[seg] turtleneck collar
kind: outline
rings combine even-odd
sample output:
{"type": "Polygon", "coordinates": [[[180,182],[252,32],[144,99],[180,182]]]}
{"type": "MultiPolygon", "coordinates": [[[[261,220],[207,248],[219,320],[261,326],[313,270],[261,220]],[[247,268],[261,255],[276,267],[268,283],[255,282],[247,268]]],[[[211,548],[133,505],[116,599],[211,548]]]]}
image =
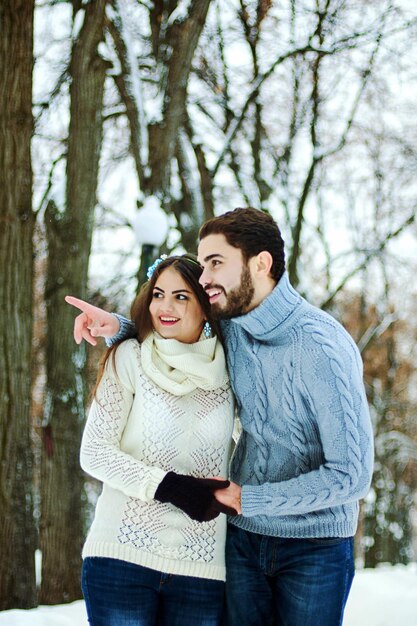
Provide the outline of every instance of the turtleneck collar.
{"type": "Polygon", "coordinates": [[[256,339],[263,340],[268,340],[270,334],[275,333],[278,327],[284,327],[285,323],[289,318],[301,304],[304,300],[292,286],[289,281],[288,274],[285,272],[271,293],[254,309],[243,315],[232,319],[229,321],[240,326],[256,339]]]}

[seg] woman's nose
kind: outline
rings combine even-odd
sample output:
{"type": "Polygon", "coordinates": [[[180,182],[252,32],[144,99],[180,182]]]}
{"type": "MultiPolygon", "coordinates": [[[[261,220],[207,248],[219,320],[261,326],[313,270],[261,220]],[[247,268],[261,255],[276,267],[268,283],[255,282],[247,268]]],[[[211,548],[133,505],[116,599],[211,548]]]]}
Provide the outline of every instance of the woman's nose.
{"type": "Polygon", "coordinates": [[[173,302],[169,300],[165,300],[161,305],[161,311],[164,312],[171,312],[173,309],[173,302]]]}

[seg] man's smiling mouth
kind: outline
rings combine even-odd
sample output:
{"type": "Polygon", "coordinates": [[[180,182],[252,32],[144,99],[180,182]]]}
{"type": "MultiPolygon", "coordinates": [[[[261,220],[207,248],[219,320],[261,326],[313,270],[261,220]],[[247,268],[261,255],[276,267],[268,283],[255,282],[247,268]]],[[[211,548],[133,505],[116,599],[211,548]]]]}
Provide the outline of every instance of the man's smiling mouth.
{"type": "Polygon", "coordinates": [[[210,289],[206,289],[206,292],[209,298],[210,303],[211,303],[217,300],[219,296],[223,293],[223,290],[221,289],[216,288],[212,288],[210,289]]]}

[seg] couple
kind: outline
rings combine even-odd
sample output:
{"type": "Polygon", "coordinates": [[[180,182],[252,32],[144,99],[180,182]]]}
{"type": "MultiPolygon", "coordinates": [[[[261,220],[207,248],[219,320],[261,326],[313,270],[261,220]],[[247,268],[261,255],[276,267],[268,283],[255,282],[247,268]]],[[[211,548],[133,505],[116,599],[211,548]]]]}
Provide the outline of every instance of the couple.
{"type": "Polygon", "coordinates": [[[132,305],[132,322],[68,297],[68,301],[82,309],[75,323],[75,338],[95,344],[95,336],[112,337],[83,436],[81,455],[83,468],[104,483],[83,553],[83,589],[92,626],[177,626],[265,626],[340,626],[354,572],[353,537],[357,527],[359,499],[366,495],[371,480],[373,451],[371,426],[363,384],[361,359],[352,339],[332,317],[307,303],[291,286],[285,271],[284,244],[274,219],[259,210],[248,208],[231,211],[206,222],[199,233],[198,263],[189,255],[158,260],[150,270],[150,278],[132,305]],[[235,397],[242,430],[228,469],[235,397]],[[227,376],[221,341],[225,348],[233,397],[227,376]],[[226,584],[226,611],[222,617],[224,580],[226,584]],[[230,514],[226,537],[225,513],[230,514]]]}

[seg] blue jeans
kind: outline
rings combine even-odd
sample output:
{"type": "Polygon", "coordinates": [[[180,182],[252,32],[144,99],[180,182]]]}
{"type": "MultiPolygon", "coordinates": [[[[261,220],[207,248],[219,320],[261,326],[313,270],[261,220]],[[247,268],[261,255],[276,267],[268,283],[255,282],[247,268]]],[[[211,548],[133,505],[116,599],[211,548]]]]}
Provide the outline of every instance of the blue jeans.
{"type": "Polygon", "coordinates": [[[265,536],[245,531],[229,524],[226,547],[226,626],[318,626],[342,626],[344,608],[354,575],[353,538],[303,539],[290,539],[265,536]]]}
{"type": "Polygon", "coordinates": [[[223,609],[224,595],[224,583],[220,581],[193,577],[166,574],[144,567],[116,559],[97,557],[90,557],[83,560],[82,575],[82,588],[86,603],[89,622],[92,626],[219,626],[223,609]]]}

